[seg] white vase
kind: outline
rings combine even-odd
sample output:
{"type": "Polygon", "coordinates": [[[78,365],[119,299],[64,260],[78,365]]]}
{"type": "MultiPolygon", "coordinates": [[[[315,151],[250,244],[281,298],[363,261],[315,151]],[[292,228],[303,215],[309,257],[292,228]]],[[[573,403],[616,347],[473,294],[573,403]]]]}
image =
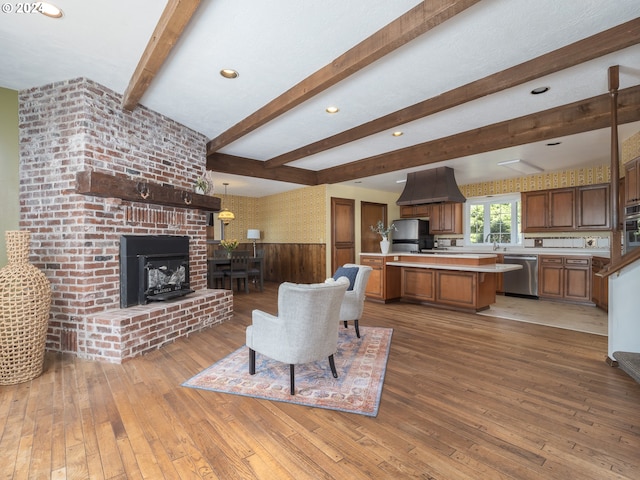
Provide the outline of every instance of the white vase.
{"type": "Polygon", "coordinates": [[[389,250],[389,244],[390,246],[388,239],[384,238],[380,242],[380,246],[382,254],[388,254],[389,250]]]}

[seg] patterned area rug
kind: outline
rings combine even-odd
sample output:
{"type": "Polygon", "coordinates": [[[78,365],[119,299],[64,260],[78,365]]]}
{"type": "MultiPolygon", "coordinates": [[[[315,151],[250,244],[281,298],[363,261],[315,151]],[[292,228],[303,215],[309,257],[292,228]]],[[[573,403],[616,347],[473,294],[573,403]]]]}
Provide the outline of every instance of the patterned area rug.
{"type": "Polygon", "coordinates": [[[338,376],[337,380],[332,376],[328,359],[307,364],[296,365],[295,372],[296,395],[290,395],[289,378],[289,365],[277,362],[256,352],[256,374],[252,376],[248,371],[249,350],[245,345],[182,384],[182,386],[329,409],[375,417],[378,411],[393,329],[360,326],[361,339],[357,338],[352,324],[346,329],[339,325],[338,352],[334,355],[338,376]]]}

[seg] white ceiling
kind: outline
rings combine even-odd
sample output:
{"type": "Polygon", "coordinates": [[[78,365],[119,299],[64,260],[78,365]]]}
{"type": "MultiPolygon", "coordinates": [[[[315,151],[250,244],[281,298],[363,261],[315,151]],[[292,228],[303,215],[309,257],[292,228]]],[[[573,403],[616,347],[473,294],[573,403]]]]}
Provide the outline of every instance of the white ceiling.
{"type": "MultiPolygon", "coordinates": [[[[632,0],[483,0],[446,22],[283,115],[225,147],[219,152],[264,161],[531,59],[640,16],[640,2],[632,0]],[[338,105],[340,112],[331,116],[324,111],[328,105],[338,105]]],[[[280,0],[274,1],[203,0],[195,14],[140,103],[213,139],[421,2],[414,0],[280,0]],[[217,74],[223,67],[239,70],[240,77],[232,81],[217,74]]],[[[56,0],[65,15],[58,21],[36,14],[0,13],[0,87],[18,90],[83,76],[123,94],[166,3],[158,0],[112,0],[100,3],[83,0],[56,0]]],[[[288,166],[320,170],[607,93],[608,89],[607,67],[620,64],[620,89],[640,84],[640,44],[583,64],[398,127],[405,135],[395,138],[387,131],[292,162],[288,166]],[[529,92],[537,86],[550,86],[550,92],[533,97],[529,92]]],[[[611,133],[606,129],[557,139],[563,144],[549,148],[546,141],[438,163],[454,168],[459,185],[520,175],[495,164],[499,161],[520,158],[549,171],[609,163],[611,133]]],[[[259,197],[301,186],[217,172],[215,190],[222,192],[222,182],[229,182],[229,194],[259,197]]],[[[400,193],[406,173],[426,168],[418,167],[361,179],[359,186],[400,193]]],[[[619,127],[621,141],[640,130],[640,121],[619,127]]]]}

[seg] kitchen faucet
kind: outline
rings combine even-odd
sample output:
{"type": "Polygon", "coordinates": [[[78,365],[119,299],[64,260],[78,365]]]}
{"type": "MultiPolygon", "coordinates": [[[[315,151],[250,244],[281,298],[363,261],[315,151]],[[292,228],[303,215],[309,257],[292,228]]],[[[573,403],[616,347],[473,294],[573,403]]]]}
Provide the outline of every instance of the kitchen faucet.
{"type": "MultiPolygon", "coordinates": [[[[495,251],[499,249],[499,245],[497,241],[495,240],[495,236],[493,236],[493,251],[495,251]]],[[[490,233],[485,237],[485,243],[487,243],[492,235],[494,234],[490,233]]]]}

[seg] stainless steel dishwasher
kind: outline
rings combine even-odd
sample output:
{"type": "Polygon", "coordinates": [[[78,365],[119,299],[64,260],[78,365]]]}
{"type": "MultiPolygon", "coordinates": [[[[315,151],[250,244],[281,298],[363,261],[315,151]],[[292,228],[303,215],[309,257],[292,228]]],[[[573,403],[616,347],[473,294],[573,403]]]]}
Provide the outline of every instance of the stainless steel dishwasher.
{"type": "Polygon", "coordinates": [[[504,264],[515,264],[522,265],[522,269],[507,272],[503,273],[503,286],[505,295],[520,296],[538,298],[538,259],[537,255],[519,255],[513,254],[511,255],[504,255],[504,264]]]}

